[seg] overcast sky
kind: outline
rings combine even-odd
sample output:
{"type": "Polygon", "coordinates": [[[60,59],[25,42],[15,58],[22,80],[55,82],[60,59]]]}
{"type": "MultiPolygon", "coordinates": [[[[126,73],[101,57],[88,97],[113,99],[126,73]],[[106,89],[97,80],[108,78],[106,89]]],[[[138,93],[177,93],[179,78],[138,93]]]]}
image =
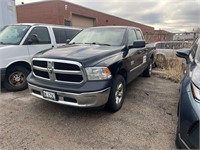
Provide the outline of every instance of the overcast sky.
{"type": "MultiPolygon", "coordinates": [[[[89,8],[109,14],[130,20],[148,25],[155,27],[155,29],[162,29],[173,32],[180,32],[191,31],[195,28],[200,27],[200,0],[164,0],[160,1],[156,0],[125,0],[121,1],[117,0],[80,0],[67,0],[70,2],[89,8]]],[[[31,2],[42,1],[40,0],[15,0],[17,5],[22,2],[27,3],[31,2]]]]}

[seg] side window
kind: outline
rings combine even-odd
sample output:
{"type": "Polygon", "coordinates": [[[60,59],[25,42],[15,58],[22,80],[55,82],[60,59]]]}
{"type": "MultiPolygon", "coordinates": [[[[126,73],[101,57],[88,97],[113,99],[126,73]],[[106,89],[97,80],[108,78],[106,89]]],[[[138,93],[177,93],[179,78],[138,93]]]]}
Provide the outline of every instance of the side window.
{"type": "Polygon", "coordinates": [[[133,43],[136,39],[137,41],[137,39],[136,35],[135,30],[131,29],[129,32],[128,39],[128,43],[129,47],[131,45],[133,45],[133,43]]]}
{"type": "Polygon", "coordinates": [[[144,40],[140,30],[136,30],[136,33],[138,40],[144,40]]]}
{"type": "Polygon", "coordinates": [[[66,37],[65,30],[60,28],[53,28],[53,31],[55,36],[56,42],[57,44],[62,43],[66,43],[67,38],[66,37]]]}
{"type": "Polygon", "coordinates": [[[50,44],[51,42],[48,30],[46,27],[37,27],[33,28],[29,35],[27,39],[29,40],[34,34],[37,38],[37,42],[31,43],[34,44],[50,44]]]}
{"type": "Polygon", "coordinates": [[[70,40],[81,31],[79,30],[69,29],[65,29],[65,33],[68,40],[69,38],[70,40]]]}
{"type": "Polygon", "coordinates": [[[198,61],[199,63],[200,61],[200,45],[198,45],[197,51],[196,58],[198,61]]]}
{"type": "Polygon", "coordinates": [[[195,57],[197,49],[198,49],[198,46],[197,41],[196,41],[191,48],[191,53],[190,53],[193,59],[195,57]]]}
{"type": "Polygon", "coordinates": [[[66,43],[66,40],[69,39],[71,40],[76,34],[80,32],[79,30],[69,29],[55,28],[53,28],[54,36],[55,34],[56,42],[57,44],[62,43],[66,43]]]}

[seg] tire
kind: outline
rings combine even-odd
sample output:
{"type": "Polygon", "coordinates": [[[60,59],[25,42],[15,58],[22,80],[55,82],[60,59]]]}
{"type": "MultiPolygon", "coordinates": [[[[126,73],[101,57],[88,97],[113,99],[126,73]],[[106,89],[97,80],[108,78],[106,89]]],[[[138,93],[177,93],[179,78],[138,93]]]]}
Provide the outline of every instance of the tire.
{"type": "Polygon", "coordinates": [[[19,91],[27,89],[28,86],[27,81],[26,79],[29,73],[29,70],[24,67],[18,66],[14,66],[12,67],[7,70],[5,80],[3,82],[4,87],[9,91],[19,91]]]}
{"type": "Polygon", "coordinates": [[[153,64],[152,63],[153,61],[151,59],[146,69],[144,70],[143,75],[145,77],[151,77],[152,73],[153,64]]]}
{"type": "Polygon", "coordinates": [[[115,79],[114,80],[113,84],[111,88],[109,99],[106,105],[107,110],[110,112],[116,112],[121,109],[122,106],[124,101],[126,84],[125,85],[125,80],[122,75],[117,75],[115,79]]]}

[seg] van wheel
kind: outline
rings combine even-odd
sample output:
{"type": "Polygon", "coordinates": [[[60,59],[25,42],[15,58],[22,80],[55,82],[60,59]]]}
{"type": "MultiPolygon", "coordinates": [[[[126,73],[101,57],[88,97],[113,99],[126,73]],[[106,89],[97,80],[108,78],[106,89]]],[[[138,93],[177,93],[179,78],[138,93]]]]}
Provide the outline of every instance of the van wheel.
{"type": "Polygon", "coordinates": [[[121,75],[117,75],[111,88],[111,90],[110,94],[109,99],[106,105],[107,110],[111,112],[115,112],[119,110],[121,108],[124,101],[125,91],[125,80],[121,75]]]}
{"type": "Polygon", "coordinates": [[[9,91],[18,91],[26,89],[28,86],[27,81],[26,79],[29,73],[28,69],[24,68],[26,67],[16,66],[14,66],[12,67],[7,70],[5,80],[3,82],[5,88],[9,91]]]}
{"type": "Polygon", "coordinates": [[[153,64],[152,63],[153,61],[151,59],[150,61],[147,68],[144,70],[143,75],[145,77],[151,77],[152,73],[153,64]]]}

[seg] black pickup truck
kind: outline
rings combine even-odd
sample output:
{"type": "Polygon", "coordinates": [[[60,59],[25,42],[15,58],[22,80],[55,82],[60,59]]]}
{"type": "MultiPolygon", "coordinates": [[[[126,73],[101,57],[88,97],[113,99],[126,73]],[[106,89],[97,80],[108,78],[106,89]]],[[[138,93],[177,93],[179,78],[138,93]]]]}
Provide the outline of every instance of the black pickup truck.
{"type": "Polygon", "coordinates": [[[105,27],[96,27],[85,29],[76,36],[65,46],[55,49],[43,51],[34,56],[32,60],[32,72],[27,78],[31,94],[42,99],[61,104],[80,107],[96,107],[105,106],[109,111],[114,112],[118,111],[121,107],[123,103],[125,94],[126,85],[132,81],[138,76],[142,74],[147,77],[151,77],[152,68],[152,64],[154,60],[154,47],[148,47],[145,43],[143,35],[140,28],[120,26],[109,26],[105,27]]]}

